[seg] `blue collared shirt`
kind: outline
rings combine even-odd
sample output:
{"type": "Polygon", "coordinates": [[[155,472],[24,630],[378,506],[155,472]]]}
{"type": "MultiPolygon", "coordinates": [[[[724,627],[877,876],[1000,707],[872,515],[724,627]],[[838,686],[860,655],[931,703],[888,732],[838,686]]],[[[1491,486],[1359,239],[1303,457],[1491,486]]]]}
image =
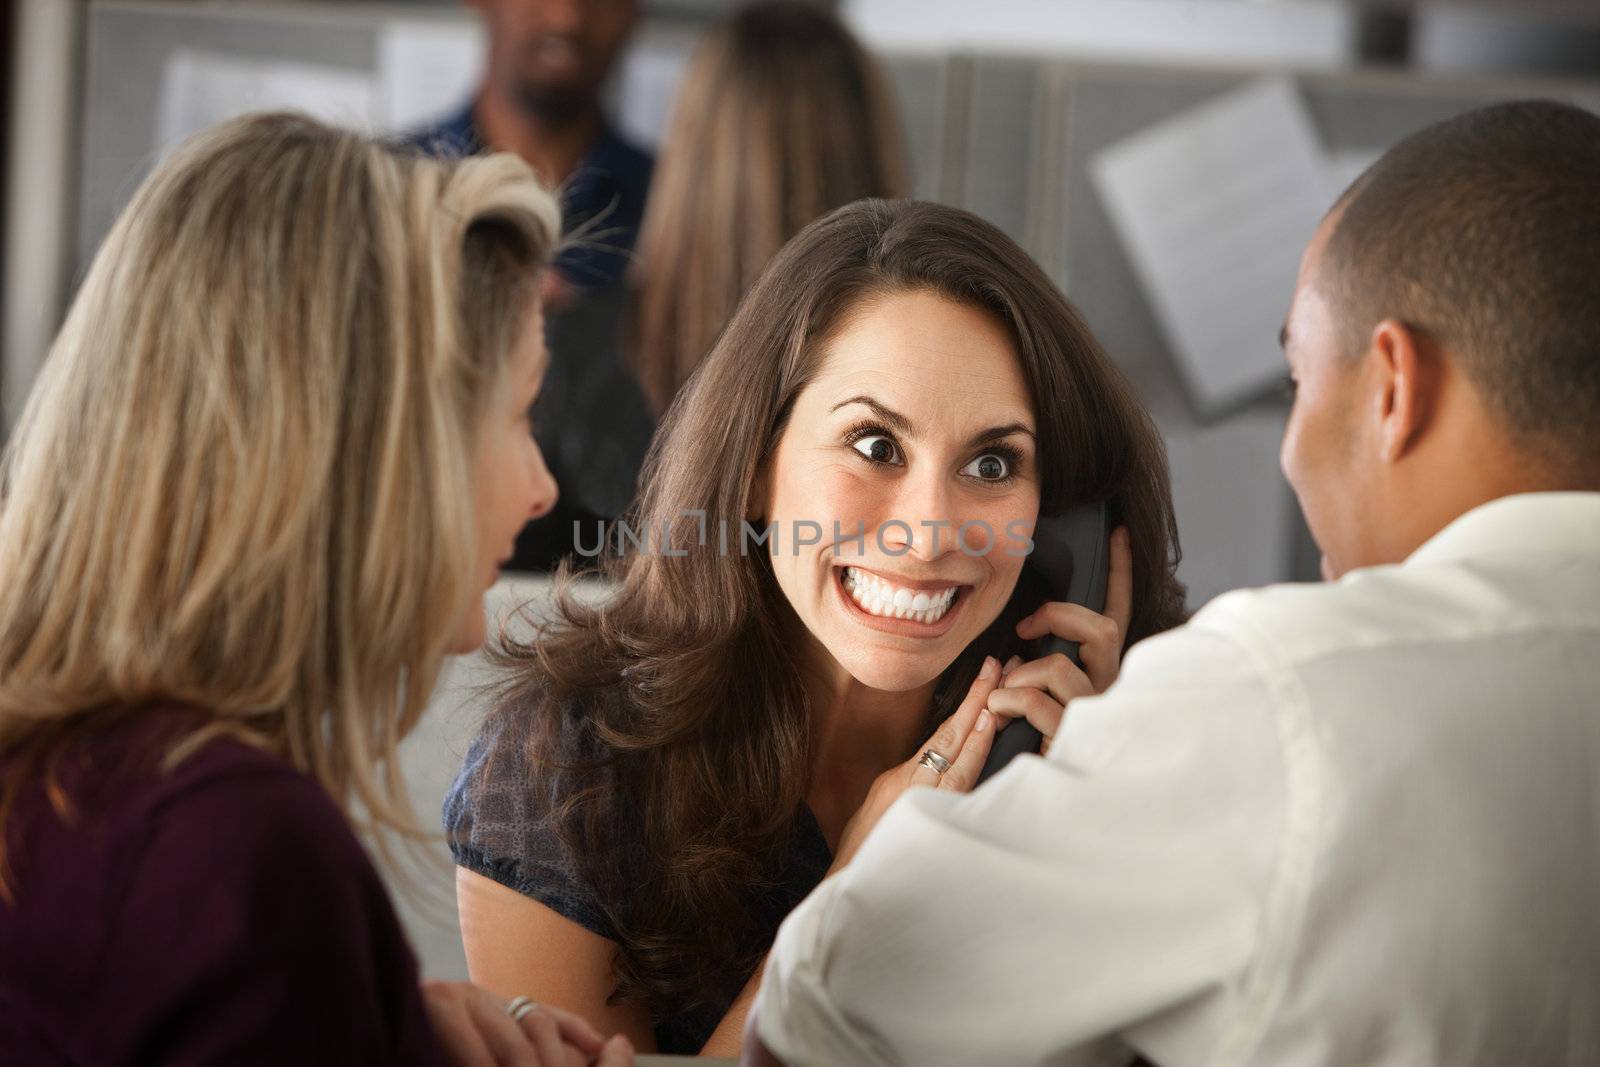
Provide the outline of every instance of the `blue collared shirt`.
{"type": "MultiPolygon", "coordinates": [[[[600,133],[572,175],[564,182],[560,192],[565,243],[553,265],[567,281],[584,288],[604,288],[622,279],[636,242],[654,163],[652,156],[622,138],[609,123],[602,123],[600,133]]],[[[489,147],[476,123],[471,102],[437,124],[403,137],[400,142],[437,156],[453,158],[485,152],[489,147]]]]}

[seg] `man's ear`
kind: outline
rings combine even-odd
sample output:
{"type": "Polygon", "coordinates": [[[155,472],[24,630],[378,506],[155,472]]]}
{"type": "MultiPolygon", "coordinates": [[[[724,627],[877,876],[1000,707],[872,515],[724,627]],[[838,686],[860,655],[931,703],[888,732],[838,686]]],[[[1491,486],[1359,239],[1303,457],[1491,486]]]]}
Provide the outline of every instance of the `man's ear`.
{"type": "Polygon", "coordinates": [[[1394,462],[1405,456],[1426,433],[1434,418],[1443,367],[1437,347],[1413,328],[1395,319],[1383,319],[1374,329],[1368,356],[1373,361],[1378,387],[1374,398],[1379,435],[1380,457],[1386,462],[1394,462]]]}

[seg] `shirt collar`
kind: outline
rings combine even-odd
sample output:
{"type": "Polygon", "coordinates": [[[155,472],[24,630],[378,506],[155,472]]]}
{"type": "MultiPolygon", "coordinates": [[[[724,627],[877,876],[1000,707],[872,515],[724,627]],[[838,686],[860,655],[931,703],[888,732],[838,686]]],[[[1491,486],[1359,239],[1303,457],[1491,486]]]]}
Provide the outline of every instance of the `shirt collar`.
{"type": "MultiPolygon", "coordinates": [[[[648,157],[621,137],[606,115],[602,112],[597,136],[580,161],[579,168],[601,166],[616,169],[648,167],[648,157]]],[[[488,151],[489,147],[476,120],[476,99],[472,99],[445,118],[432,132],[434,136],[444,138],[464,154],[475,154],[488,151]]]]}
{"type": "Polygon", "coordinates": [[[476,123],[472,100],[442,121],[430,134],[442,143],[441,148],[459,155],[470,155],[482,152],[486,147],[476,123]]]}
{"type": "Polygon", "coordinates": [[[1497,555],[1549,555],[1575,557],[1600,557],[1600,492],[1543,492],[1509,495],[1481,505],[1455,519],[1416,550],[1406,559],[1406,565],[1497,555]]]}

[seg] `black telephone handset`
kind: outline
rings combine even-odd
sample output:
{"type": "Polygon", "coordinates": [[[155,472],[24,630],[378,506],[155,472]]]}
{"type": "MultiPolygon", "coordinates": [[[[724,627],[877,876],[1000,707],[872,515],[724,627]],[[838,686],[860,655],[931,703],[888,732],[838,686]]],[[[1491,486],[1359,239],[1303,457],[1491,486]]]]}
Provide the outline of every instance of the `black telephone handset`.
{"type": "MultiPolygon", "coordinates": [[[[1046,583],[1050,599],[1077,603],[1097,612],[1104,611],[1109,569],[1109,513],[1105,503],[1077,507],[1059,516],[1039,517],[1032,536],[1034,547],[1029,559],[1046,583]]],[[[1017,755],[1025,752],[1038,753],[1042,744],[1042,734],[1024,719],[1015,719],[997,734],[977,784],[984,782],[1017,755]]],[[[1051,636],[1040,639],[1038,657],[1062,651],[1081,667],[1078,643],[1051,636]]]]}

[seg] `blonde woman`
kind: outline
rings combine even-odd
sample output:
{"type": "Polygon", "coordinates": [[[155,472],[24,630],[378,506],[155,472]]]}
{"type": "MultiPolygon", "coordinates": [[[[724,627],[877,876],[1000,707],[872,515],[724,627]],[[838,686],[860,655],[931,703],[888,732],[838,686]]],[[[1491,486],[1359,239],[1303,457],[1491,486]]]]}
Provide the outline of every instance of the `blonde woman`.
{"type": "Polygon", "coordinates": [[[9,446],[0,514],[0,1064],[548,1064],[628,1062],[632,1050],[556,1010],[504,1002],[464,983],[423,986],[383,886],[347,821],[356,808],[381,830],[416,834],[395,763],[396,744],[417,721],[444,657],[483,640],[482,597],[522,522],[549,509],[557,493],[524,421],[544,368],[536,279],[559,235],[557,207],[523,164],[505,155],[452,164],[406,157],[367,139],[285,114],[231,122],[190,142],[148,178],[98,254],[9,446]]]}

